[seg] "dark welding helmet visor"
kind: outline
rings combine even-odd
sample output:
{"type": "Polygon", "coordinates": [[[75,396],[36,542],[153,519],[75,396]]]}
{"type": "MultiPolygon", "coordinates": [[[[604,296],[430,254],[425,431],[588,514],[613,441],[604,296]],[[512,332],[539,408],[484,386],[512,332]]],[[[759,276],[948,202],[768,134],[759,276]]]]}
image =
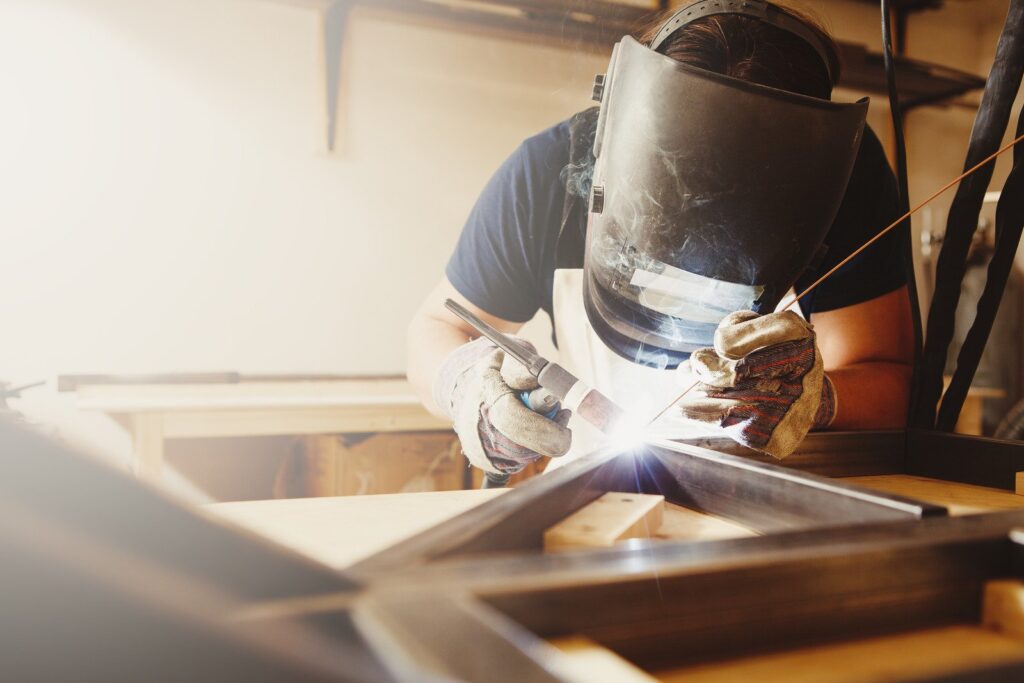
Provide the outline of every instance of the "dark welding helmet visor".
{"type": "Polygon", "coordinates": [[[713,345],[714,331],[725,314],[744,309],[770,313],[818,253],[840,205],[859,148],[868,101],[844,104],[778,90],[685,65],[625,37],[615,48],[604,85],[595,139],[595,165],[584,268],[584,302],[591,325],[606,345],[628,360],[655,367],[675,367],[697,348],[713,345]]]}

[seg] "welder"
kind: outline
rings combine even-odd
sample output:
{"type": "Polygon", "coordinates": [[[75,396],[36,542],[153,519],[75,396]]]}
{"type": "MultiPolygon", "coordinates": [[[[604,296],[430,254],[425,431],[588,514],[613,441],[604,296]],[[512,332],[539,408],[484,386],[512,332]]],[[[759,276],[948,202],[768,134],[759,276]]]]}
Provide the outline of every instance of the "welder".
{"type": "Polygon", "coordinates": [[[646,29],[617,43],[607,73],[594,84],[598,104],[524,141],[489,180],[468,219],[442,279],[421,305],[409,328],[408,376],[430,409],[451,418],[470,462],[490,473],[513,473],[538,458],[580,452],[592,446],[567,410],[545,415],[533,412],[517,397],[537,380],[442,305],[450,297],[501,331],[514,333],[541,309],[551,317],[560,364],[630,411],[656,411],[695,378],[700,383],[667,414],[682,433],[695,423],[778,458],[788,456],[811,429],[896,428],[905,424],[913,349],[910,309],[898,232],[891,233],[849,262],[790,310],[776,310],[789,292],[805,287],[898,217],[897,186],[878,139],[865,122],[868,103],[831,100],[841,69],[836,45],[819,24],[801,13],[757,0],[702,2],[664,13],[646,29]]]}

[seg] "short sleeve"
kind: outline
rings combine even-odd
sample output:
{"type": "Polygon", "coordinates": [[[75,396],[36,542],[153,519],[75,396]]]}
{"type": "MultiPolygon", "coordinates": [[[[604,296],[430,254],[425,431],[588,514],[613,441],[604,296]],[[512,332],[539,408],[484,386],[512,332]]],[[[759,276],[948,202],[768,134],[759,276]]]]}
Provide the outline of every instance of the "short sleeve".
{"type": "MultiPolygon", "coordinates": [[[[878,138],[870,128],[865,128],[860,150],[842,203],[825,242],[827,249],[821,264],[797,281],[797,291],[804,289],[897,219],[900,215],[896,180],[889,166],[878,138]]],[[[899,230],[893,230],[841,268],[818,287],[800,305],[806,315],[842,308],[864,302],[896,290],[906,284],[906,274],[902,254],[907,237],[899,230]]]]}
{"type": "Polygon", "coordinates": [[[557,177],[565,162],[567,150],[557,127],[526,140],[501,166],[489,180],[471,211],[446,268],[447,278],[455,288],[473,304],[497,317],[514,322],[528,321],[545,303],[544,282],[550,279],[548,262],[553,251],[564,194],[557,177]]]}

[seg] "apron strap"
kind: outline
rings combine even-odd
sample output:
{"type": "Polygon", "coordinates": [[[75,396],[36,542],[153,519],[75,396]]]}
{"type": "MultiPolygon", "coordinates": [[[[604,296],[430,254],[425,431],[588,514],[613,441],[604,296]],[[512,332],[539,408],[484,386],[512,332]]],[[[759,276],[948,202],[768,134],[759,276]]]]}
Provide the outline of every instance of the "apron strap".
{"type": "Polygon", "coordinates": [[[595,158],[592,154],[599,107],[592,107],[573,116],[569,123],[570,139],[569,161],[562,174],[566,192],[563,207],[562,220],[556,245],[556,269],[577,269],[583,267],[587,221],[589,210],[588,204],[595,158]]]}

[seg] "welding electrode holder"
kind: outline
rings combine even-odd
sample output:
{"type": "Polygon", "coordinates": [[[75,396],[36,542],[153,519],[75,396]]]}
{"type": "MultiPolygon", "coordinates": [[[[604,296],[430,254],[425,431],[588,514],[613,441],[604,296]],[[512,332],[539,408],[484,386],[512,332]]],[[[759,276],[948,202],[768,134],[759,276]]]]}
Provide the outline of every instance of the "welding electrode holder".
{"type": "Polygon", "coordinates": [[[554,419],[560,409],[560,403],[558,398],[545,388],[542,387],[534,390],[525,390],[518,392],[518,396],[523,404],[532,411],[544,416],[548,419],[554,419]]]}

